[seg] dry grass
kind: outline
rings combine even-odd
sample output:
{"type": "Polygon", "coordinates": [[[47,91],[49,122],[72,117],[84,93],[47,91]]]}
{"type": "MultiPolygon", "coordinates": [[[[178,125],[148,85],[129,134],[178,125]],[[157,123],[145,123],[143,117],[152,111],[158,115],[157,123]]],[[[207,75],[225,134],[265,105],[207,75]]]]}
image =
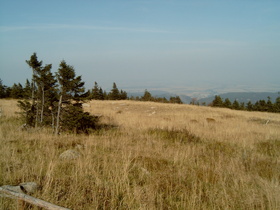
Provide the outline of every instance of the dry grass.
{"type": "MultiPolygon", "coordinates": [[[[41,188],[34,196],[59,205],[74,209],[280,209],[280,203],[280,142],[280,115],[271,113],[246,112],[185,105],[176,105],[144,102],[126,101],[88,101],[89,106],[85,106],[85,110],[102,116],[103,129],[95,132],[87,136],[79,135],[64,134],[58,137],[52,136],[47,129],[23,131],[19,130],[20,123],[14,114],[16,101],[10,101],[0,100],[0,104],[4,113],[0,120],[1,162],[0,185],[14,185],[27,181],[34,181],[40,184],[41,188]],[[85,147],[79,151],[83,154],[78,160],[64,161],[58,159],[59,154],[68,149],[74,149],[79,143],[85,147]]],[[[12,209],[16,207],[16,201],[0,198],[0,209],[12,209]]]]}

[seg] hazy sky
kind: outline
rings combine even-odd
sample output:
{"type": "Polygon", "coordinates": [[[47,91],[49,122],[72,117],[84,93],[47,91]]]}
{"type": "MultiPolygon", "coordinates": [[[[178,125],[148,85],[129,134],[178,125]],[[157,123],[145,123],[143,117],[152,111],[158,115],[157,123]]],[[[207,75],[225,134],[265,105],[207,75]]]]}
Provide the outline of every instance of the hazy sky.
{"type": "Polygon", "coordinates": [[[31,0],[0,0],[0,77],[5,85],[10,86],[14,83],[25,83],[26,78],[31,78],[31,71],[24,61],[29,59],[33,52],[37,52],[38,60],[43,60],[44,64],[53,64],[52,72],[56,72],[60,61],[64,59],[68,64],[74,66],[77,75],[81,75],[86,84],[87,88],[91,88],[96,80],[105,89],[112,86],[115,81],[119,87],[158,86],[199,86],[203,84],[261,85],[274,85],[278,92],[280,88],[280,0],[101,0],[49,0],[45,1],[31,0]]]}

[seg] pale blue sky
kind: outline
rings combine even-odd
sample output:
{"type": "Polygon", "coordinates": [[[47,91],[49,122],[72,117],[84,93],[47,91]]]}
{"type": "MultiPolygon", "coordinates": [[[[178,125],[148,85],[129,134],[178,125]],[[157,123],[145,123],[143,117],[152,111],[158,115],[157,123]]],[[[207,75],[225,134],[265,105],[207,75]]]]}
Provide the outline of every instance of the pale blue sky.
{"type": "Polygon", "coordinates": [[[276,91],[280,90],[280,0],[274,0],[106,0],[99,1],[91,0],[50,0],[46,1],[30,0],[0,0],[0,77],[5,85],[11,86],[14,82],[24,84],[26,79],[31,77],[31,71],[25,62],[31,56],[33,52],[37,52],[38,58],[46,64],[53,63],[52,71],[56,72],[60,62],[63,58],[69,64],[74,66],[77,75],[81,75],[86,84],[87,88],[91,88],[96,80],[105,89],[111,87],[114,81],[120,87],[156,87],[199,86],[207,84],[224,84],[241,85],[248,84],[253,86],[257,84],[268,85],[274,85],[276,91]]]}

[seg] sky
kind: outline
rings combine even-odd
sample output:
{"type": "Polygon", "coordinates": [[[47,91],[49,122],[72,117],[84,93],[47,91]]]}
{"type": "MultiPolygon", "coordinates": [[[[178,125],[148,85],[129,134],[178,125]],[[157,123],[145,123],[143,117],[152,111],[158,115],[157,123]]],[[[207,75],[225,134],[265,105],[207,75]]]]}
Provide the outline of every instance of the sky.
{"type": "Polygon", "coordinates": [[[251,86],[265,91],[267,86],[274,91],[280,91],[280,0],[101,0],[50,0],[46,1],[30,0],[0,0],[0,77],[4,85],[11,86],[15,83],[25,84],[26,79],[31,79],[31,70],[25,62],[35,51],[44,64],[53,64],[52,72],[57,72],[60,62],[64,60],[75,68],[76,75],[81,75],[86,84],[86,88],[92,88],[95,81],[104,89],[110,89],[114,81],[121,88],[177,88],[190,86],[199,88],[203,86],[251,86]]]}

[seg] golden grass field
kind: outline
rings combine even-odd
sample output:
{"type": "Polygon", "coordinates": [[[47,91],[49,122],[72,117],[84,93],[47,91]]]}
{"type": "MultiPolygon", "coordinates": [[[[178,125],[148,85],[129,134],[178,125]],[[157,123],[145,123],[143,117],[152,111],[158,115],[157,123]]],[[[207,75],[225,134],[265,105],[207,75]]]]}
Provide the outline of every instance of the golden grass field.
{"type": "MultiPolygon", "coordinates": [[[[0,185],[16,185],[22,182],[36,182],[41,186],[34,196],[57,205],[73,209],[276,209],[280,209],[280,114],[238,111],[221,108],[216,108],[188,105],[166,104],[150,102],[122,101],[89,101],[84,106],[85,110],[96,115],[101,115],[102,129],[95,131],[88,135],[63,134],[55,136],[46,128],[35,130],[21,131],[19,128],[22,123],[15,113],[17,109],[15,100],[0,100],[1,115],[0,136],[1,145],[0,152],[0,185]],[[83,145],[82,149],[76,149],[82,154],[79,159],[68,161],[59,159],[59,154],[68,149],[75,149],[77,145],[83,145]]],[[[14,200],[0,197],[0,209],[16,209],[17,204],[14,200]]]]}

